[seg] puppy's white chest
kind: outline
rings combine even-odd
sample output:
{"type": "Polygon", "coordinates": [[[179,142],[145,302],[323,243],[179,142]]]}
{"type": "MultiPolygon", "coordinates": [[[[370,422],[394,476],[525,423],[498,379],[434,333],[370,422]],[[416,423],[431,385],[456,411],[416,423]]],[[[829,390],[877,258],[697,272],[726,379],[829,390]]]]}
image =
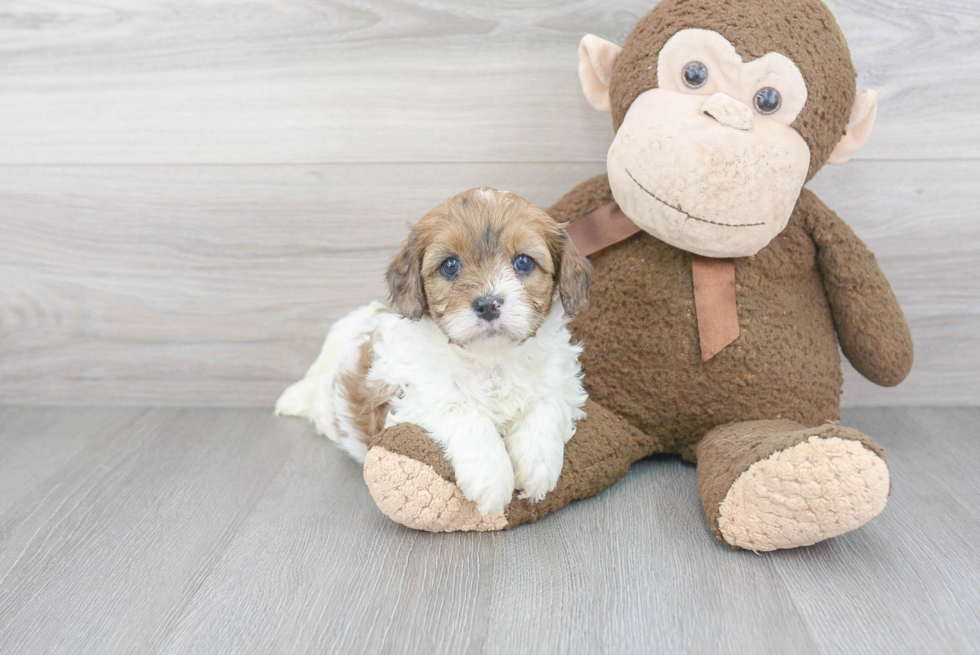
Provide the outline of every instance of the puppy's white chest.
{"type": "Polygon", "coordinates": [[[390,403],[386,426],[398,423],[414,423],[434,433],[448,422],[469,416],[451,430],[462,430],[465,422],[483,418],[491,422],[501,436],[507,437],[546,397],[551,402],[568,405],[570,413],[584,403],[585,397],[578,376],[577,356],[579,349],[569,343],[569,336],[563,324],[559,306],[534,337],[520,344],[504,344],[498,351],[484,345],[478,349],[465,349],[449,344],[445,336],[432,321],[413,322],[392,316],[374,332],[375,359],[368,376],[387,388],[397,390],[390,403]]]}
{"type": "Polygon", "coordinates": [[[462,393],[468,402],[493,421],[502,432],[506,432],[507,427],[516,420],[530,400],[529,391],[511,371],[500,365],[478,366],[466,371],[459,371],[454,377],[454,384],[462,393]]]}

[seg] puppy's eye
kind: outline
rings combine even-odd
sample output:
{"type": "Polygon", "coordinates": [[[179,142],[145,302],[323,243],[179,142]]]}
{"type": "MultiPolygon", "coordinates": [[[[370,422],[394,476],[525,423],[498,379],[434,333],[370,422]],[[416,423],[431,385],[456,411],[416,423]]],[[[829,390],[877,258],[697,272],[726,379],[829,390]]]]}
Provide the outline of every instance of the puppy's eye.
{"type": "Polygon", "coordinates": [[[708,79],[708,71],[705,65],[698,61],[692,61],[685,66],[683,73],[683,77],[685,85],[692,89],[698,89],[704,86],[708,79]]]}
{"type": "Polygon", "coordinates": [[[443,262],[439,269],[442,275],[448,279],[456,278],[461,268],[461,263],[456,257],[450,257],[443,262]]]}
{"type": "Polygon", "coordinates": [[[775,89],[771,87],[766,87],[757,91],[754,100],[754,105],[757,111],[763,115],[770,115],[778,111],[781,105],[781,94],[775,89]]]}
{"type": "Polygon", "coordinates": [[[529,273],[535,268],[535,264],[534,260],[526,255],[521,254],[521,255],[516,256],[513,263],[514,269],[520,273],[529,273]]]}

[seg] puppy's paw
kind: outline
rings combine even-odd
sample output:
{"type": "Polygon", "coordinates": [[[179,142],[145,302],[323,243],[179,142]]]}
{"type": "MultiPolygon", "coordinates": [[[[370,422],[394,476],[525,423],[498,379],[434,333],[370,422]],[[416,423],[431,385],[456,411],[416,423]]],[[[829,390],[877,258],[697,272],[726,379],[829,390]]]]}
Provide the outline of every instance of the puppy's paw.
{"type": "Polygon", "coordinates": [[[520,490],[520,498],[524,498],[537,503],[556,487],[563,465],[563,441],[557,438],[549,438],[523,433],[514,433],[507,441],[508,452],[514,468],[516,489],[520,490]]]}
{"type": "Polygon", "coordinates": [[[457,484],[465,498],[475,503],[479,512],[483,514],[503,515],[505,506],[512,500],[515,487],[515,479],[513,467],[504,450],[488,449],[478,455],[463,458],[454,462],[454,470],[457,484]]]}
{"type": "Polygon", "coordinates": [[[528,500],[533,503],[543,500],[547,494],[555,489],[559,475],[553,472],[550,467],[544,464],[539,464],[529,471],[522,471],[516,485],[520,492],[519,497],[528,500]]]}

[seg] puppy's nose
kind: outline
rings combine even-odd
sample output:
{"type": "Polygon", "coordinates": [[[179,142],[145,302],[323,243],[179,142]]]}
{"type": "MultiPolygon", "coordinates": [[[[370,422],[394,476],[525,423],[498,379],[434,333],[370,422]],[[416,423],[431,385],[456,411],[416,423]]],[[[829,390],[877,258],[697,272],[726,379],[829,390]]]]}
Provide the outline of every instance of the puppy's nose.
{"type": "Polygon", "coordinates": [[[487,295],[483,295],[475,299],[472,306],[475,313],[487,322],[491,322],[500,317],[500,309],[504,301],[499,297],[487,295]]]}

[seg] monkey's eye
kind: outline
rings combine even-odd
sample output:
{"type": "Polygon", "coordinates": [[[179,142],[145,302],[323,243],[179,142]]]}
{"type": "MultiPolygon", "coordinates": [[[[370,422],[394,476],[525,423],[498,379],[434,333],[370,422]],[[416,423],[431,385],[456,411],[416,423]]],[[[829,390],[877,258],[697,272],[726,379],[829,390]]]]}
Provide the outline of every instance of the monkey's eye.
{"type": "Polygon", "coordinates": [[[513,266],[517,272],[526,274],[532,271],[535,267],[535,263],[533,259],[523,254],[521,254],[514,258],[513,266]]]}
{"type": "Polygon", "coordinates": [[[457,276],[461,268],[461,264],[458,258],[450,257],[443,262],[439,269],[442,275],[448,279],[452,279],[457,276]]]}
{"type": "Polygon", "coordinates": [[[780,93],[775,89],[771,87],[766,87],[757,91],[754,100],[754,106],[759,113],[765,115],[771,115],[780,109],[782,100],[780,93]]]}
{"type": "Polygon", "coordinates": [[[692,89],[697,89],[703,87],[706,83],[708,79],[708,71],[705,65],[698,61],[692,61],[686,65],[683,72],[683,76],[685,85],[692,89]]]}

